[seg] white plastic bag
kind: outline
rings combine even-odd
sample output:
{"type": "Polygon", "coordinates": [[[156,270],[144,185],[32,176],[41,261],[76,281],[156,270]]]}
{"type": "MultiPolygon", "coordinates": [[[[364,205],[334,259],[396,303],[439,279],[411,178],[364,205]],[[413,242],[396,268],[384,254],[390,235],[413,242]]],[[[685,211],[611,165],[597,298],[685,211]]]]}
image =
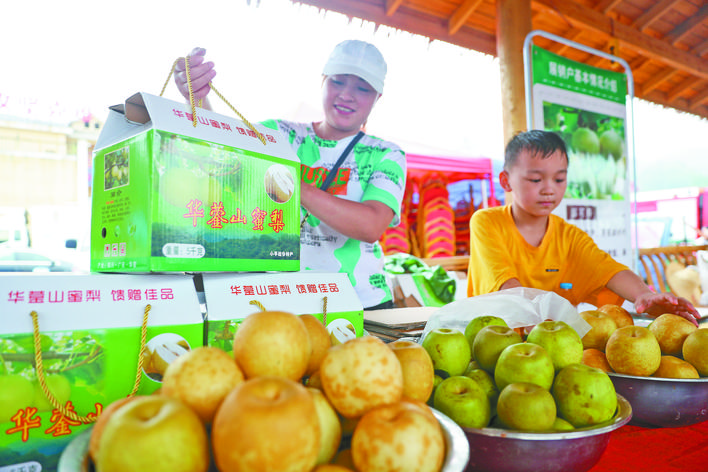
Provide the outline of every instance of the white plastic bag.
{"type": "Polygon", "coordinates": [[[517,287],[509,289],[478,296],[458,300],[445,305],[433,313],[427,322],[419,342],[421,342],[430,331],[437,328],[455,328],[463,332],[471,319],[481,316],[490,315],[497,316],[505,320],[509,327],[516,328],[533,326],[547,319],[567,322],[582,338],[592,327],[579,315],[577,310],[569,301],[553,292],[523,287],[517,287]]]}
{"type": "MultiPolygon", "coordinates": [[[[704,250],[696,251],[696,258],[699,275],[700,276],[701,290],[704,297],[708,293],[708,251],[704,250]]],[[[703,305],[703,303],[700,304],[703,305]]]]}

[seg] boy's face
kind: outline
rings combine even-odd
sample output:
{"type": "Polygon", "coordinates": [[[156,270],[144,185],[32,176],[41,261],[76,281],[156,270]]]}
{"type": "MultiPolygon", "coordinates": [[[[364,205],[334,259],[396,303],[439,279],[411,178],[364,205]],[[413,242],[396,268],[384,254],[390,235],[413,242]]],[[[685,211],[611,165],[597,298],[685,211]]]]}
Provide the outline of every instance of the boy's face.
{"type": "Polygon", "coordinates": [[[500,183],[506,192],[513,192],[512,205],[515,215],[521,216],[521,212],[533,217],[548,216],[561,202],[566,191],[568,162],[567,157],[558,150],[546,158],[539,154],[532,154],[524,149],[519,155],[516,162],[510,169],[502,171],[500,175],[500,183]]]}

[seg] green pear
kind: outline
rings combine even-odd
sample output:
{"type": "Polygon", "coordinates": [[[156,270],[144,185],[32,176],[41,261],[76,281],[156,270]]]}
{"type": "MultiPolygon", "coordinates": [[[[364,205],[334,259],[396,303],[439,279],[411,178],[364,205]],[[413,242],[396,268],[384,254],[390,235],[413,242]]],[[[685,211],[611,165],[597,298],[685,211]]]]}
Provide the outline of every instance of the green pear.
{"type": "Polygon", "coordinates": [[[435,370],[441,370],[445,372],[450,376],[457,376],[463,374],[471,360],[471,351],[463,332],[456,329],[446,328],[437,328],[430,331],[422,341],[422,345],[431,357],[433,364],[435,370]]]}
{"type": "Polygon", "coordinates": [[[624,153],[624,142],[622,138],[615,130],[610,129],[603,132],[599,137],[600,151],[604,156],[612,156],[615,161],[620,159],[624,153]]]}
{"type": "Polygon", "coordinates": [[[598,424],[610,420],[615,413],[617,406],[617,395],[611,378],[602,370],[582,364],[572,364],[565,367],[558,372],[552,386],[551,392],[556,402],[559,416],[572,424],[576,428],[598,424]]]}
{"type": "Polygon", "coordinates": [[[597,154],[600,150],[600,142],[596,133],[589,128],[579,127],[573,133],[571,139],[571,147],[580,152],[585,152],[591,154],[597,154]]]}
{"type": "Polygon", "coordinates": [[[492,375],[498,358],[502,351],[508,346],[522,342],[521,335],[511,328],[504,326],[494,325],[490,325],[480,329],[475,338],[473,345],[473,356],[478,365],[492,375]]]}
{"type": "Polygon", "coordinates": [[[509,384],[500,391],[497,407],[497,414],[501,422],[510,429],[525,431],[546,431],[551,430],[556,418],[556,407],[554,399],[548,390],[535,384],[523,382],[509,384]]]}
{"type": "Polygon", "coordinates": [[[571,431],[575,429],[573,425],[567,421],[562,418],[558,417],[557,416],[553,424],[552,429],[555,431],[571,431]]]}
{"type": "Polygon", "coordinates": [[[492,325],[508,326],[505,320],[497,316],[491,315],[484,315],[473,318],[469,321],[465,329],[464,334],[467,339],[471,349],[473,348],[474,340],[481,328],[492,325]]]}
{"type": "MultiPolygon", "coordinates": [[[[53,374],[45,376],[45,380],[47,387],[50,392],[59,402],[63,407],[70,398],[71,386],[69,381],[65,376],[58,374],[53,374]]],[[[54,407],[44,393],[38,381],[35,381],[34,386],[34,406],[40,411],[50,411],[54,409],[54,407]]]]}
{"type": "Polygon", "coordinates": [[[464,375],[477,382],[487,395],[489,399],[492,415],[494,415],[499,392],[493,377],[486,371],[480,368],[465,371],[464,375]]]}
{"type": "Polygon", "coordinates": [[[20,410],[33,405],[32,400],[34,392],[34,388],[31,381],[20,375],[16,374],[0,375],[0,424],[10,422],[12,417],[20,410]]]}
{"type": "Polygon", "coordinates": [[[583,344],[582,339],[578,333],[569,325],[562,321],[558,321],[546,320],[534,326],[527,336],[526,341],[532,343],[542,346],[550,355],[556,372],[570,364],[582,362],[583,352],[583,344]]]}
{"type": "Polygon", "coordinates": [[[536,384],[549,391],[554,379],[555,370],[550,356],[544,348],[536,344],[526,342],[512,345],[504,349],[498,359],[494,372],[494,377],[497,388],[501,391],[508,385],[512,383],[524,382],[536,384]]]}
{"type": "Polygon", "coordinates": [[[475,360],[471,360],[463,375],[467,375],[470,372],[476,369],[481,369],[481,367],[475,360]]]}
{"type": "Polygon", "coordinates": [[[440,383],[434,392],[433,407],[449,417],[461,427],[474,428],[483,428],[487,426],[491,418],[491,411],[488,396],[475,380],[465,376],[451,376],[440,383]]]}

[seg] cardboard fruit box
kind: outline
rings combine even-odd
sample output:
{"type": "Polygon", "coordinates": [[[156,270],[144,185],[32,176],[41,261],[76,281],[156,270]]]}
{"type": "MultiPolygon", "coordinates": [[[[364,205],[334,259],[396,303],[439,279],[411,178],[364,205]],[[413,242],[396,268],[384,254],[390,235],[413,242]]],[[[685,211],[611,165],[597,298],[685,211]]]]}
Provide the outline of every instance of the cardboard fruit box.
{"type": "Polygon", "coordinates": [[[349,339],[363,336],[363,307],[347,275],[342,273],[323,273],[306,271],[293,273],[243,274],[201,274],[204,291],[206,310],[206,344],[218,347],[228,352],[233,350],[232,338],[239,323],[249,315],[263,310],[274,311],[285,311],[299,315],[312,314],[325,324],[334,343],[342,343],[349,339]]]}
{"type": "Polygon", "coordinates": [[[143,93],[137,93],[126,100],[125,104],[112,107],[94,150],[91,238],[91,272],[299,271],[300,199],[300,172],[299,159],[279,132],[254,124],[266,144],[242,121],[198,108],[195,128],[190,105],[143,93]]]}
{"type": "Polygon", "coordinates": [[[91,425],[107,405],[118,399],[129,396],[138,384],[137,394],[150,394],[160,387],[162,374],[172,360],[191,349],[203,345],[203,316],[192,277],[186,275],[46,274],[0,275],[0,312],[2,316],[0,327],[0,461],[0,470],[56,471],[60,454],[72,439],[91,425]],[[57,406],[42,393],[39,380],[43,371],[45,384],[61,408],[57,406]],[[36,367],[35,332],[39,336],[42,368],[36,367]],[[145,350],[141,337],[147,308],[145,350]],[[32,315],[33,311],[36,315],[36,329],[32,315]]]}

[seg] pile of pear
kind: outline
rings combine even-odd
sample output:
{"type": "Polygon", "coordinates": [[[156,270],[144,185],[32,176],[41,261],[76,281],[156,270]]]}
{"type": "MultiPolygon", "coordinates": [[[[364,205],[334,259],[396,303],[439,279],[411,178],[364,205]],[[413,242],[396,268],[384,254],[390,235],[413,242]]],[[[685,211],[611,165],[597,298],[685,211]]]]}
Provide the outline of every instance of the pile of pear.
{"type": "Polygon", "coordinates": [[[583,311],[579,314],[592,328],[583,338],[584,350],[584,362],[609,372],[635,376],[683,379],[697,379],[708,376],[708,328],[698,327],[684,317],[669,313],[663,314],[652,320],[645,326],[636,325],[633,318],[628,311],[618,305],[605,305],[596,310],[583,311]]]}
{"type": "Polygon", "coordinates": [[[403,471],[440,472],[448,452],[444,429],[427,402],[432,394],[434,379],[432,360],[420,343],[401,340],[388,344],[376,337],[366,335],[333,341],[331,334],[319,319],[312,315],[298,315],[281,311],[264,311],[249,315],[239,324],[233,339],[233,353],[214,347],[198,347],[184,352],[170,362],[161,378],[161,387],[155,394],[122,398],[109,404],[92,427],[88,455],[97,472],[155,472],[261,472],[331,472],[403,471]]]}
{"type": "Polygon", "coordinates": [[[549,433],[591,427],[611,421],[617,410],[617,396],[612,381],[606,372],[582,363],[583,346],[581,337],[571,326],[562,321],[547,320],[528,328],[511,328],[503,318],[491,314],[471,318],[463,332],[454,328],[438,328],[430,331],[422,341],[422,345],[431,356],[438,379],[432,397],[432,405],[464,428],[485,428],[490,427],[527,432],[549,433]]]}
{"type": "Polygon", "coordinates": [[[597,427],[612,420],[617,413],[617,395],[609,373],[676,378],[697,378],[708,375],[708,328],[698,328],[685,318],[671,314],[661,315],[645,327],[635,325],[632,316],[624,308],[614,305],[604,305],[598,309],[581,312],[580,317],[590,324],[590,330],[582,336],[566,322],[548,319],[534,326],[510,328],[502,316],[484,315],[471,318],[464,331],[453,328],[438,328],[430,331],[421,343],[434,362],[435,375],[434,391],[428,403],[464,428],[483,428],[490,427],[527,432],[550,433],[597,427]]]}

